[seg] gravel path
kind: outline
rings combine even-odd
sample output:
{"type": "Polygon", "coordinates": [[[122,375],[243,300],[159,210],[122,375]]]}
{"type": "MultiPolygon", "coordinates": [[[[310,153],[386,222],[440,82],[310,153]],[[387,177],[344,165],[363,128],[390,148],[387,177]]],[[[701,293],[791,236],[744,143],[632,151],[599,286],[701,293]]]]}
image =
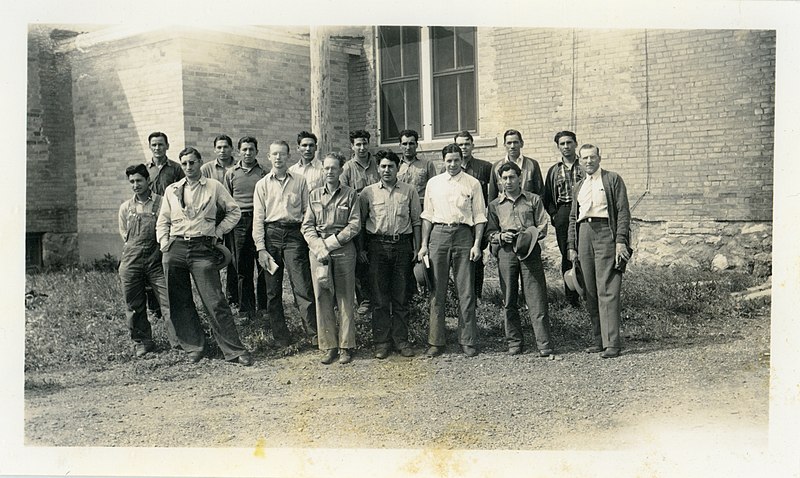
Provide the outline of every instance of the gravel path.
{"type": "Polygon", "coordinates": [[[393,356],[381,362],[362,350],[351,365],[321,366],[317,351],[305,350],[289,357],[260,359],[250,369],[207,359],[196,365],[186,363],[183,355],[173,351],[174,361],[143,360],[112,365],[102,370],[72,370],[67,373],[27,373],[25,403],[25,444],[30,446],[295,447],[517,449],[579,449],[600,450],[656,446],[665,441],[722,437],[744,440],[747,446],[765,447],[767,434],[769,362],[769,317],[749,320],[750,336],[725,337],[683,347],[631,342],[620,358],[604,360],[579,350],[562,350],[553,360],[526,353],[517,357],[490,351],[468,360],[451,346],[447,354],[433,359],[393,356]]]}

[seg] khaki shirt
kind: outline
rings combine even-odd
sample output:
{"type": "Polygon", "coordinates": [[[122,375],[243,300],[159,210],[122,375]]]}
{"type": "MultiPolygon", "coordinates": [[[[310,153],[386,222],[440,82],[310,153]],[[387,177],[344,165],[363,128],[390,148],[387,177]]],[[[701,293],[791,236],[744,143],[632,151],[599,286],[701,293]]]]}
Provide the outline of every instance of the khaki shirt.
{"type": "Polygon", "coordinates": [[[253,228],[252,234],[257,251],[266,249],[265,238],[265,223],[274,222],[287,222],[300,224],[304,218],[308,202],[308,192],[304,178],[300,175],[293,174],[287,171],[286,178],[282,181],[277,178],[273,170],[269,173],[256,184],[254,193],[253,228]]]}
{"type": "Polygon", "coordinates": [[[419,197],[415,188],[407,183],[398,181],[393,188],[387,187],[381,182],[366,187],[360,194],[361,214],[367,233],[371,234],[388,235],[411,234],[414,227],[420,226],[421,222],[420,216],[421,212],[419,197]]]}

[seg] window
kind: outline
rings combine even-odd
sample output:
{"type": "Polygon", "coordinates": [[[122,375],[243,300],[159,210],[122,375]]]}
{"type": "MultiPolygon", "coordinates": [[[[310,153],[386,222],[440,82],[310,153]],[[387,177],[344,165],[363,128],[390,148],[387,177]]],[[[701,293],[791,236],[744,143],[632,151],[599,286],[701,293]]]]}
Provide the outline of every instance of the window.
{"type": "Polygon", "coordinates": [[[380,130],[381,142],[391,142],[399,140],[399,132],[407,128],[417,130],[423,139],[449,137],[461,130],[477,131],[476,34],[475,27],[394,27],[378,27],[378,35],[380,86],[380,130]]]}

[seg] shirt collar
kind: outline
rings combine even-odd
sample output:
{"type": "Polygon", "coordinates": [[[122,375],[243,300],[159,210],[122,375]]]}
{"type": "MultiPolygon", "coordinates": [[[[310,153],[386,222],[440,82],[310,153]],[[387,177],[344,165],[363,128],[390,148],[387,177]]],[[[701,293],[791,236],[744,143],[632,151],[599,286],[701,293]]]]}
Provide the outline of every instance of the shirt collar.
{"type": "MultiPolygon", "coordinates": [[[[275,169],[272,169],[268,174],[268,176],[272,178],[280,181],[280,180],[275,173],[275,169]]],[[[292,178],[293,176],[289,170],[287,169],[285,173],[287,178],[292,178]]]]}
{"type": "Polygon", "coordinates": [[[521,190],[519,195],[518,195],[516,199],[513,199],[504,192],[504,191],[499,194],[500,200],[501,203],[507,200],[514,202],[522,197],[527,197],[524,190],[521,190]]]}
{"type": "Polygon", "coordinates": [[[323,194],[329,194],[332,196],[336,194],[341,188],[343,183],[339,182],[339,184],[337,188],[333,191],[329,191],[327,183],[323,185],[323,194]]]}
{"type": "Polygon", "coordinates": [[[149,194],[148,198],[144,201],[139,201],[136,194],[133,195],[133,201],[140,204],[146,204],[151,201],[153,200],[153,195],[152,190],[149,194]]]}
{"type": "Polygon", "coordinates": [[[371,153],[368,153],[367,164],[366,166],[362,166],[360,162],[355,154],[353,154],[352,159],[358,166],[364,168],[362,169],[367,169],[371,166],[372,162],[372,158],[371,153]]]}
{"type": "Polygon", "coordinates": [[[587,175],[587,177],[592,179],[593,180],[597,180],[601,179],[601,176],[602,168],[598,167],[597,171],[595,171],[595,173],[591,175],[587,175]]]}
{"type": "Polygon", "coordinates": [[[519,166],[521,168],[522,168],[524,161],[524,155],[520,153],[520,156],[518,157],[516,161],[511,161],[511,160],[507,153],[505,158],[507,162],[513,162],[519,166]]]}
{"type": "Polygon", "coordinates": [[[448,171],[444,171],[448,176],[448,180],[453,180],[457,181],[461,179],[462,175],[466,174],[462,168],[456,175],[450,175],[448,171]]]}
{"type": "MultiPolygon", "coordinates": [[[[219,158],[216,158],[215,161],[215,166],[221,168],[226,168],[226,166],[220,162],[219,158]]],[[[237,163],[233,162],[232,161],[232,165],[234,165],[237,163]]]]}
{"type": "Polygon", "coordinates": [[[254,169],[258,168],[260,166],[257,160],[251,168],[246,168],[241,160],[240,160],[235,167],[240,169],[247,173],[248,173],[254,169]]]}
{"type": "Polygon", "coordinates": [[[404,156],[401,155],[401,162],[409,164],[413,163],[413,162],[418,160],[418,158],[416,155],[410,160],[406,160],[404,156]]]}

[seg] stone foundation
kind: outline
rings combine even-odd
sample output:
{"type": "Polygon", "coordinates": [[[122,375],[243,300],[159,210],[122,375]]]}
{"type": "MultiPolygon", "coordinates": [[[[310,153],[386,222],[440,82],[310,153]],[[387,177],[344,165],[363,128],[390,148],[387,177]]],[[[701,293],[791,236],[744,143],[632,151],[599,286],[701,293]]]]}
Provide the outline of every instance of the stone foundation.
{"type": "Polygon", "coordinates": [[[42,238],[42,261],[44,267],[53,267],[67,265],[76,265],[79,261],[77,233],[45,233],[42,238]]]}
{"type": "Polygon", "coordinates": [[[666,222],[653,223],[634,221],[632,225],[632,246],[635,250],[633,264],[637,262],[664,265],[680,265],[704,269],[719,270],[731,269],[761,276],[771,275],[772,227],[771,222],[719,222],[713,221],[699,225],[695,223],[692,227],[703,230],[693,231],[685,225],[666,222]]]}

